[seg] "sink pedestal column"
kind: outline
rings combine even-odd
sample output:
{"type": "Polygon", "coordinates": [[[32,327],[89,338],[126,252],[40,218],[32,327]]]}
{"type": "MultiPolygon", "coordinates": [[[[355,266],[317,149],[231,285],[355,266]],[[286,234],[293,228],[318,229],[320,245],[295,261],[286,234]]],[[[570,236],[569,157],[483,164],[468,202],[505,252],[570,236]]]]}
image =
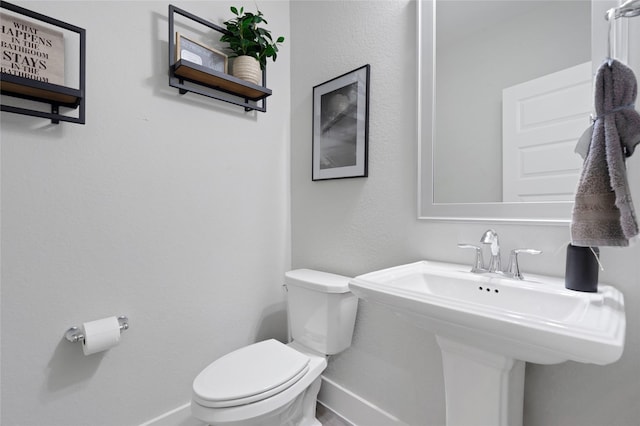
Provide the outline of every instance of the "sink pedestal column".
{"type": "Polygon", "coordinates": [[[525,362],[486,351],[439,336],[435,336],[442,352],[445,387],[446,411],[446,426],[480,425],[503,426],[522,426],[525,362]]]}

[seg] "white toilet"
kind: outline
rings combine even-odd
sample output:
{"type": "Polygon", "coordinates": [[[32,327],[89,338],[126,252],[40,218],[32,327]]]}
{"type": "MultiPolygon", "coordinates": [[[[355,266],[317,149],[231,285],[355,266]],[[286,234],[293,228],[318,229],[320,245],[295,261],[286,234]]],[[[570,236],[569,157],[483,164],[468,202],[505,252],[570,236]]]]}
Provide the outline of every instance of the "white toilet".
{"type": "Polygon", "coordinates": [[[348,286],[349,278],[333,274],[306,269],[299,269],[285,273],[289,322],[293,342],[287,345],[274,340],[266,340],[238,349],[216,360],[202,371],[194,380],[191,410],[194,417],[211,425],[256,426],[321,426],[315,416],[316,400],[321,384],[320,375],[327,365],[326,356],[344,351],[351,343],[357,308],[357,297],[350,292],[348,286]]]}

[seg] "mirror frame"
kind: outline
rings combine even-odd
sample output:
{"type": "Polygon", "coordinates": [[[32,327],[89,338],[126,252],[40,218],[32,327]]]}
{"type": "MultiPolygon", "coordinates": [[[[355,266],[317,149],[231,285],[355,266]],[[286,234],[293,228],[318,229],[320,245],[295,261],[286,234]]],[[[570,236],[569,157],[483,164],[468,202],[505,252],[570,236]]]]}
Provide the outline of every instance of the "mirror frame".
{"type": "MultiPolygon", "coordinates": [[[[434,104],[435,68],[434,58],[435,48],[435,0],[416,0],[417,34],[417,108],[418,172],[418,219],[437,221],[491,222],[558,225],[565,226],[570,225],[573,202],[569,201],[543,202],[527,202],[455,203],[434,203],[433,190],[434,179],[432,163],[433,159],[434,123],[434,104]],[[430,29],[426,22],[432,23],[430,29]]],[[[604,17],[606,10],[621,3],[613,0],[604,2],[600,1],[592,10],[592,40],[606,40],[608,24],[604,17]],[[602,24],[599,23],[593,16],[602,16],[602,24]]],[[[613,38],[615,57],[626,62],[628,44],[626,20],[617,20],[614,28],[615,34],[613,38]]],[[[601,50],[595,48],[592,41],[592,57],[597,59],[598,55],[593,53],[601,50]]],[[[600,62],[594,61],[594,66],[599,66],[600,62]]],[[[600,54],[603,59],[606,54],[600,54]]]]}

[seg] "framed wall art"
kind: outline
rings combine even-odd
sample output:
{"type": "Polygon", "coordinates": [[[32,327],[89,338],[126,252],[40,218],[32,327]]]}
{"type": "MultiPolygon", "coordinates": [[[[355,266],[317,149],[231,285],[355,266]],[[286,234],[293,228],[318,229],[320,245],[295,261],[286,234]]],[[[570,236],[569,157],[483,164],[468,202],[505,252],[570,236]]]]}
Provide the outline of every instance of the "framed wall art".
{"type": "Polygon", "coordinates": [[[212,70],[224,73],[227,73],[228,63],[227,55],[217,50],[199,43],[191,40],[179,33],[176,33],[176,56],[177,60],[182,59],[212,70]]]}
{"type": "Polygon", "coordinates": [[[360,177],[366,177],[368,173],[368,134],[369,88],[370,64],[359,68],[328,81],[313,87],[313,120],[312,177],[313,181],[321,180],[360,177]]]}
{"type": "Polygon", "coordinates": [[[0,66],[3,73],[52,84],[65,85],[65,48],[63,32],[54,29],[50,26],[44,26],[30,20],[26,20],[10,14],[0,13],[0,22],[2,29],[0,34],[1,58],[0,66]]]}

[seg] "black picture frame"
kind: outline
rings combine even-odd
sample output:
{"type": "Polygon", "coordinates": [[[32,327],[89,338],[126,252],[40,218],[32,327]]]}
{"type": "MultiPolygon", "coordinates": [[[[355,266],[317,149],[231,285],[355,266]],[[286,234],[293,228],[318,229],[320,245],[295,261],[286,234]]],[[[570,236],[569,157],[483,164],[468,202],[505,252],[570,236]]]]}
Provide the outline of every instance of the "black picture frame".
{"type": "Polygon", "coordinates": [[[370,64],[361,67],[313,87],[313,125],[312,154],[312,181],[360,177],[368,177],[369,86],[370,76],[370,64]]]}

